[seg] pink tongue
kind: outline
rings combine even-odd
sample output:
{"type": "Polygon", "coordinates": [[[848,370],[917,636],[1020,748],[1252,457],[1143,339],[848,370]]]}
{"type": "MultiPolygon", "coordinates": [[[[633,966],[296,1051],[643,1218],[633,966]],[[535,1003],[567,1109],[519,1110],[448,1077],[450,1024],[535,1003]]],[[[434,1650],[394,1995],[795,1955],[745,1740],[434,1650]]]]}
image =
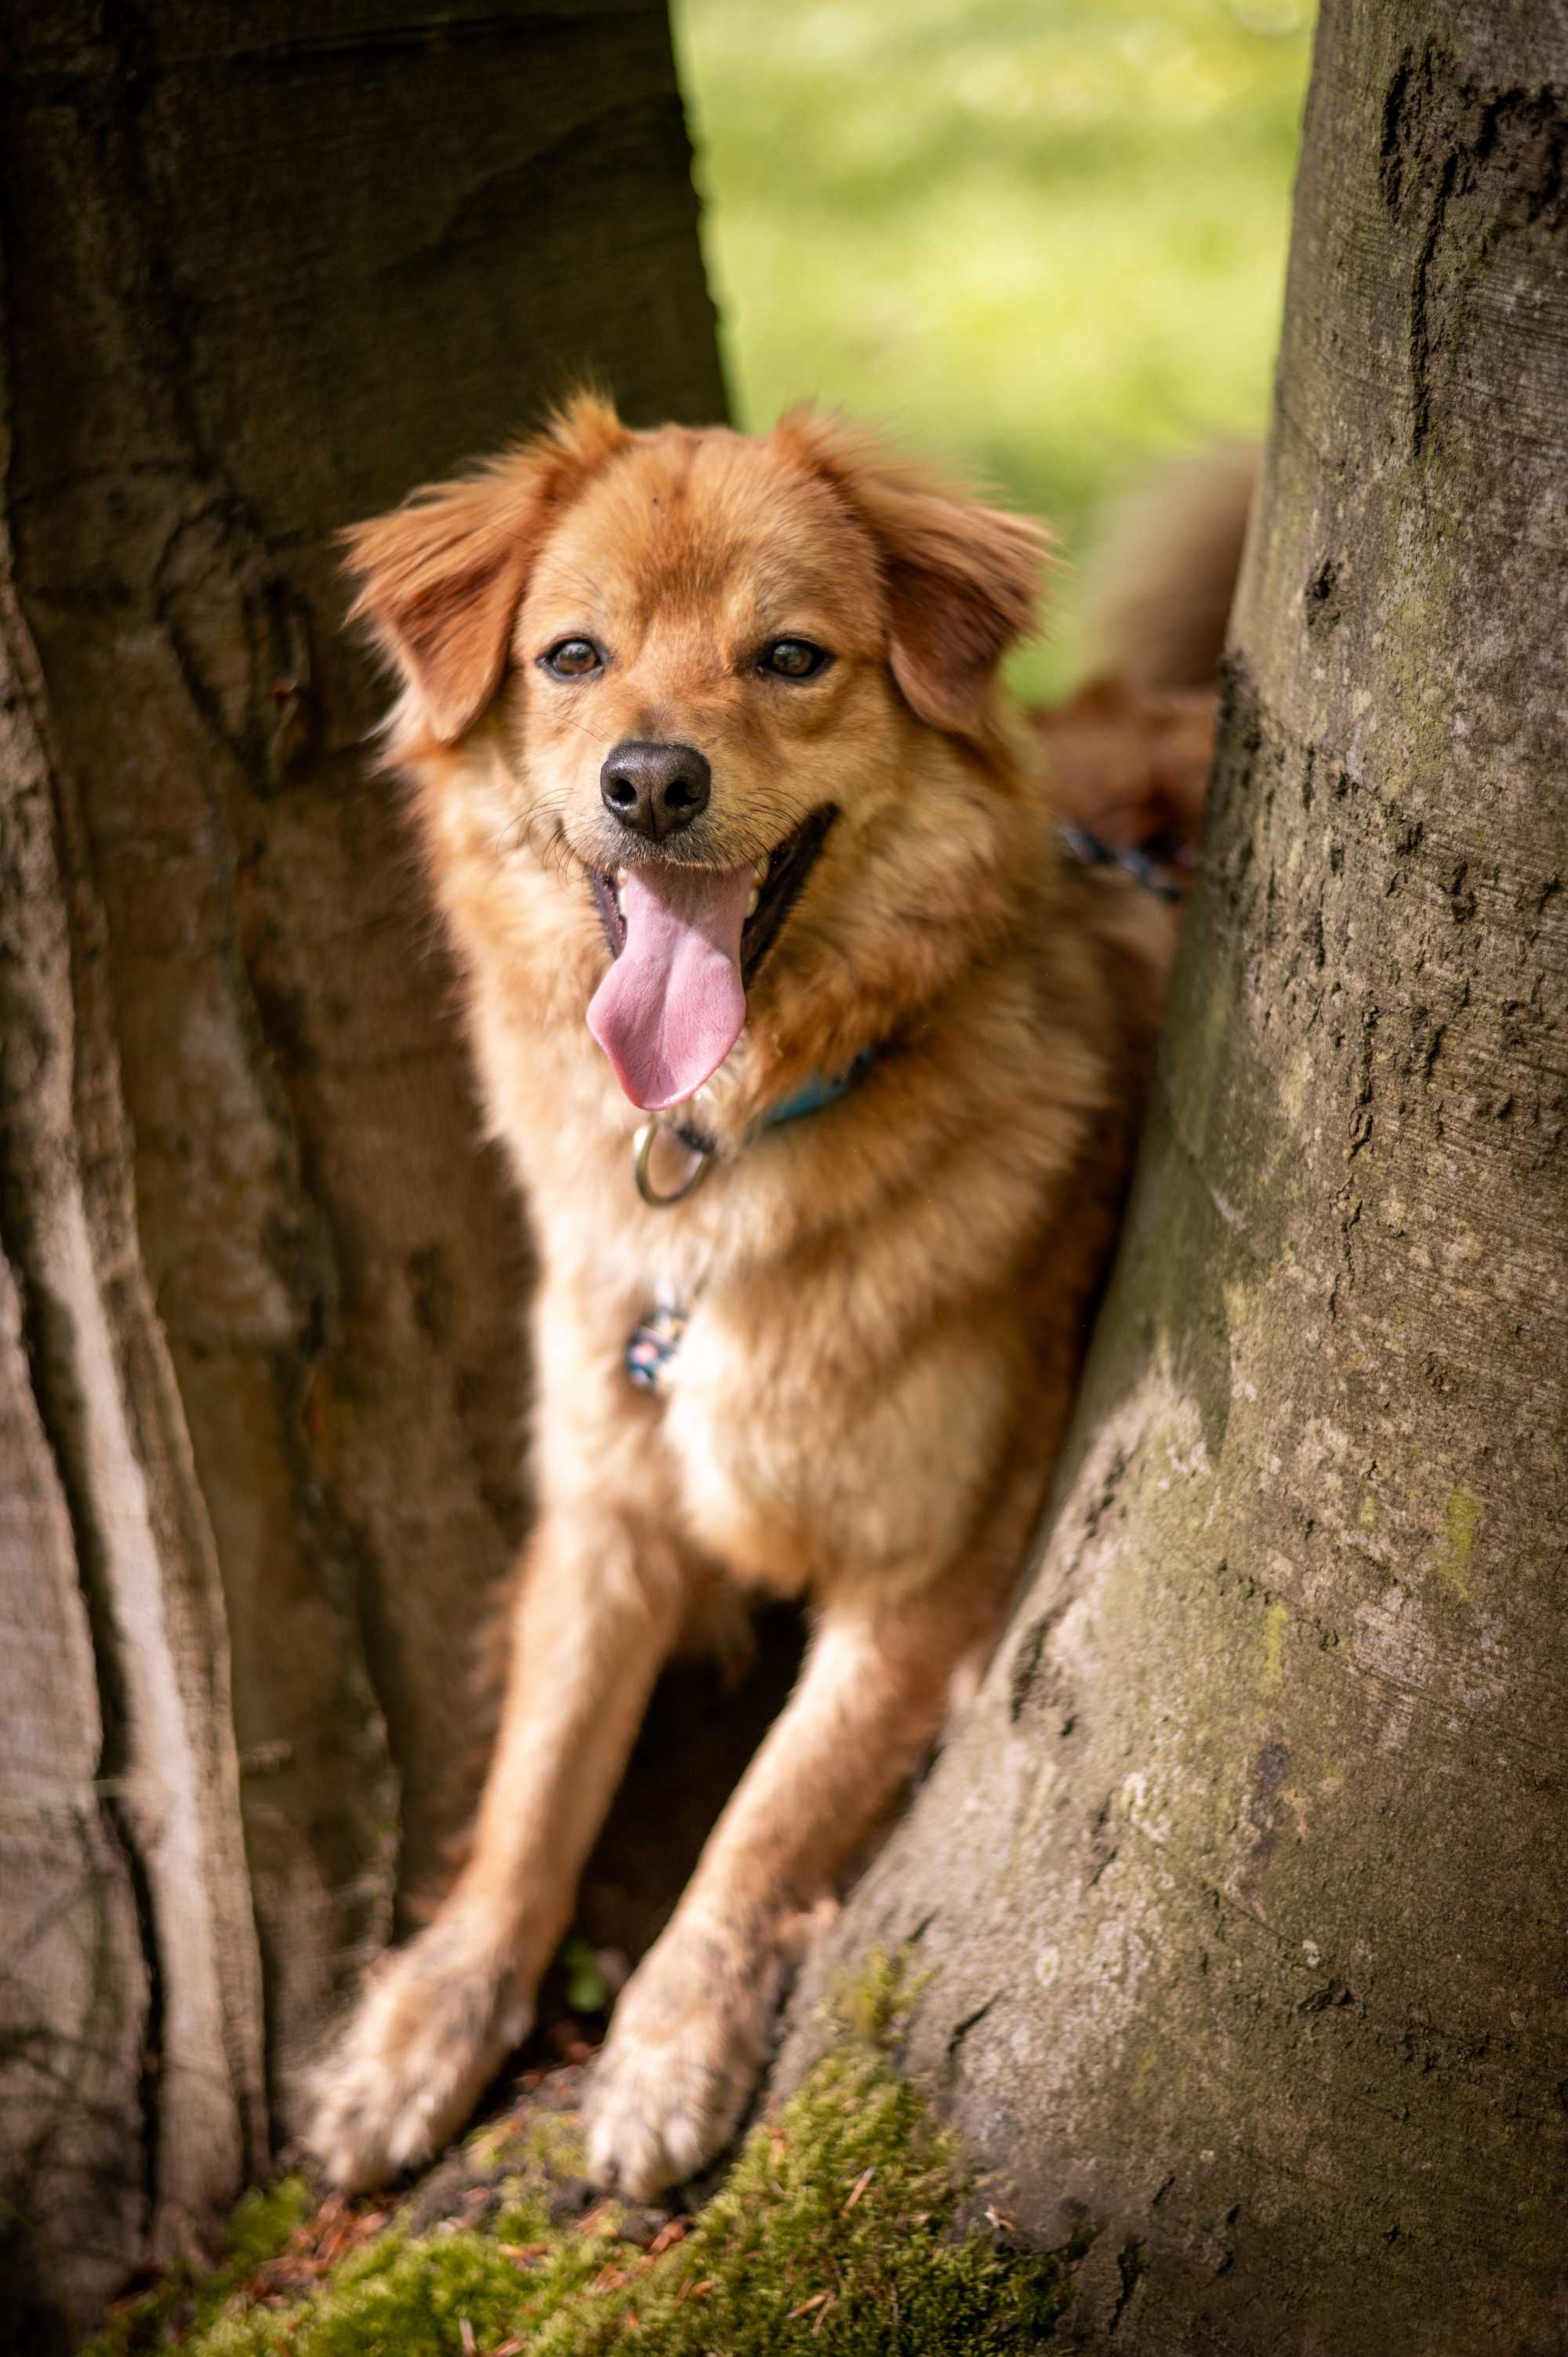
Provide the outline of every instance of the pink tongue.
{"type": "Polygon", "coordinates": [[[745,1025],[746,1003],[739,963],[740,938],[754,877],[749,867],[719,873],[661,865],[627,870],[622,889],[627,941],[586,1011],[590,1031],[609,1058],[628,1098],[645,1110],[659,1111],[682,1103],[704,1082],[724,1060],[745,1025]]]}

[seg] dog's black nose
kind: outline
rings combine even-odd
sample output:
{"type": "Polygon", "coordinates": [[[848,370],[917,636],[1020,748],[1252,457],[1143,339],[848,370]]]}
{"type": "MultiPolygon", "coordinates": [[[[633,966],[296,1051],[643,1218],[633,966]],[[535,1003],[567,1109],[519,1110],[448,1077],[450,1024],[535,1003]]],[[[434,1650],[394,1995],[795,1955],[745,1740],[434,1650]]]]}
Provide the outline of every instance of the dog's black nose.
{"type": "Polygon", "coordinates": [[[660,744],[628,741],[618,746],[605,761],[601,773],[601,796],[606,808],[624,824],[655,842],[688,825],[705,809],[711,795],[711,770],[706,758],[695,748],[681,743],[660,744]]]}

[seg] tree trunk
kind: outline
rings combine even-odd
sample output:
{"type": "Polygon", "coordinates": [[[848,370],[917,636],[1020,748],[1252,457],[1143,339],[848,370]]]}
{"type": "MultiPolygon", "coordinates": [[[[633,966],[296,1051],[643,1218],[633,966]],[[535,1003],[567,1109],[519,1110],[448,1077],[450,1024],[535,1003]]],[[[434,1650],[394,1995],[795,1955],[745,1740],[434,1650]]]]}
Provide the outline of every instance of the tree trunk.
{"type": "Polygon", "coordinates": [[[292,2123],[300,2066],[331,1988],[389,1933],[395,1895],[431,1870],[447,1760],[465,1747],[472,1624],[518,1534],[519,1310],[526,1255],[500,1173],[478,1149],[446,967],[413,880],[394,795],[363,746],[381,698],[340,632],[335,531],[508,436],[583,371],[606,377],[633,416],[715,417],[724,404],[663,5],[419,9],[408,0],[154,4],[82,11],[59,4],[8,12],[0,137],[0,2181],[37,2230],[0,2255],[14,2308],[59,2289],[85,2315],[128,2270],[198,2234],[292,2123]]]}
{"type": "Polygon", "coordinates": [[[1565,1417],[1563,712],[1567,706],[1568,13],[1559,0],[1326,0],[1309,104],[1272,438],[1238,606],[1205,876],[1188,922],[1156,1104],[1048,1535],[978,1704],[844,1916],[823,1968],[909,1940],[918,1983],[908,2060],[1009,2187],[993,2203],[1035,2234],[1095,2228],[1076,2314],[1087,2343],[1122,2351],[1455,2357],[1568,2349],[1568,1954],[1562,1901],[1568,1659],[1562,1453],[1565,1417]]]}

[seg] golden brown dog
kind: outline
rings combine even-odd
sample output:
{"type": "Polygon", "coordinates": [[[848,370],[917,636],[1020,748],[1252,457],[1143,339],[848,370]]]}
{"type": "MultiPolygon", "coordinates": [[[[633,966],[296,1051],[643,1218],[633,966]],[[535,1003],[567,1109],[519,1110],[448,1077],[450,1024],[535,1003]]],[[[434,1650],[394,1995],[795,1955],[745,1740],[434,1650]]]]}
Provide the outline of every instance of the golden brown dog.
{"type": "Polygon", "coordinates": [[[1045,1490],[1122,1191],[1176,921],[1170,908],[1060,856],[1037,737],[998,684],[1002,656],[1031,625],[1043,544],[1036,527],[944,485],[833,416],[799,411],[768,435],[626,429],[606,404],[580,398],[541,436],[472,478],[434,489],[352,536],[360,606],[403,683],[390,748],[413,779],[430,877],[466,974],[472,1040],[489,1117],[525,1189],[543,1272],[533,1310],[536,1522],[517,1589],[504,1715],[467,1865],[433,1922],[376,1974],[321,2083],[314,2141],[338,2181],[360,2187],[431,2154],[521,2036],[658,1671],[684,1631],[752,1590],[809,1598],[814,1633],[798,1688],[735,1793],[668,1928],[621,1995],[590,2094],[589,2162],[597,2179],[640,2196],[692,2173],[731,2136],[754,2084],[786,1961],[941,1726],[950,1693],[988,1648],[1045,1490]]]}

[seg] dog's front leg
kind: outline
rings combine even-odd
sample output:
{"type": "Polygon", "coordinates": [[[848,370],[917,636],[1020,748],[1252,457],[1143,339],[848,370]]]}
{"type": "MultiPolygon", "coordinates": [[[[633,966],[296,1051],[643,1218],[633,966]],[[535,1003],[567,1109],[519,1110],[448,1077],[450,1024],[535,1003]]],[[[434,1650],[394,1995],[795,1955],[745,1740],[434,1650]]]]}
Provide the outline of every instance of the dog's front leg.
{"type": "Polygon", "coordinates": [[[610,1802],[658,1672],[676,1637],[687,1595],[683,1565],[667,1543],[596,1505],[551,1508],[526,1552],[516,1601],[503,1716],[467,1865],[431,1924],[373,1972],[345,2036],[318,2075],[310,2142],[336,2182],[350,2190],[371,2186],[431,2156],[463,2123],[489,2077],[531,2028],[538,1983],[569,1922],[578,1876],[610,1802]]]}
{"type": "Polygon", "coordinates": [[[989,1638],[996,1614],[993,1598],[949,1592],[920,1595],[878,1610],[839,1606],[823,1613],[798,1687],[733,1795],[670,1925],[625,1987],[595,2072],[588,2117],[590,2174],[600,2183],[640,2199],[692,2175],[733,2136],[760,2070],[783,1973],[820,1903],[832,1896],[841,1873],[894,1803],[944,1718],[952,1676],[989,1638]]]}

